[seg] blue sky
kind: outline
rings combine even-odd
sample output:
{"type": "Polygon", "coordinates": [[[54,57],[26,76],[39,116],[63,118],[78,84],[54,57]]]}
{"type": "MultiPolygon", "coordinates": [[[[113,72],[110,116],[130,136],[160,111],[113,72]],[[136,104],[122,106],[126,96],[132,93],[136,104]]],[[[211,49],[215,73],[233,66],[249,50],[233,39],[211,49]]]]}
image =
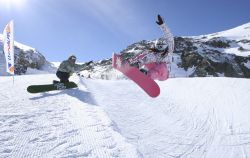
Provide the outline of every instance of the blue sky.
{"type": "Polygon", "coordinates": [[[9,21],[13,19],[15,24],[15,40],[19,42],[35,48],[39,51],[50,61],[61,61],[69,57],[69,55],[74,54],[78,57],[78,61],[81,62],[92,60],[99,60],[111,57],[112,53],[121,51],[131,44],[144,39],[149,40],[163,36],[155,22],[157,14],[161,14],[172,32],[176,36],[183,36],[207,34],[225,30],[250,22],[250,14],[249,12],[250,0],[169,0],[0,0],[0,31],[9,21]]]}

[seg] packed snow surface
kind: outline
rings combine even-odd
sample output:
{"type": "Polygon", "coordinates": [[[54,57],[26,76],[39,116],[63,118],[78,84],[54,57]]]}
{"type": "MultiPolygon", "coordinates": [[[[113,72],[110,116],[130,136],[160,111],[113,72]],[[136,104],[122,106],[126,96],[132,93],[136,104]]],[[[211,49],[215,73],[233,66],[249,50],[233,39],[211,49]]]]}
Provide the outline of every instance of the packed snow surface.
{"type": "Polygon", "coordinates": [[[227,157],[236,158],[245,158],[250,156],[250,79],[224,78],[173,78],[163,82],[158,82],[161,88],[161,95],[154,99],[149,97],[139,87],[129,80],[115,80],[109,81],[78,78],[78,76],[74,76],[70,79],[76,82],[79,87],[75,89],[50,92],[41,94],[30,94],[26,92],[27,86],[33,84],[47,84],[57,77],[52,74],[15,76],[14,85],[11,77],[0,77],[1,86],[0,93],[0,157],[122,157],[131,158],[135,157],[156,158],[190,157],[223,158],[227,157]]]}

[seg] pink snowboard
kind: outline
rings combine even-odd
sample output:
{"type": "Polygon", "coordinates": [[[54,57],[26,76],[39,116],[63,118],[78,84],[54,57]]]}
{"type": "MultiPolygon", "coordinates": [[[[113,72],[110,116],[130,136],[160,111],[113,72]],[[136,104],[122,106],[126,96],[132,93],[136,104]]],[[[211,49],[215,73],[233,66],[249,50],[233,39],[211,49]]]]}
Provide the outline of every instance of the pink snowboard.
{"type": "Polygon", "coordinates": [[[157,97],[160,93],[160,89],[157,83],[153,80],[144,74],[138,69],[135,67],[130,66],[127,62],[125,63],[123,63],[122,59],[119,55],[115,54],[113,54],[112,61],[112,65],[113,67],[121,72],[130,79],[132,80],[144,90],[149,96],[153,97],[157,97]]]}

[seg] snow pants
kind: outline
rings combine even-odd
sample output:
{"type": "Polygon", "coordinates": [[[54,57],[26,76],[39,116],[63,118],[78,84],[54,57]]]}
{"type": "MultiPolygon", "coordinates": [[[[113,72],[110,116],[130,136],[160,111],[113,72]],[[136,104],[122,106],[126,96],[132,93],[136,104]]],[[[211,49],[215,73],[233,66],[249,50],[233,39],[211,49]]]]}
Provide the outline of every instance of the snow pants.
{"type": "Polygon", "coordinates": [[[69,82],[69,80],[70,74],[66,72],[57,71],[56,74],[56,75],[60,80],[60,82],[64,83],[69,82]]]}

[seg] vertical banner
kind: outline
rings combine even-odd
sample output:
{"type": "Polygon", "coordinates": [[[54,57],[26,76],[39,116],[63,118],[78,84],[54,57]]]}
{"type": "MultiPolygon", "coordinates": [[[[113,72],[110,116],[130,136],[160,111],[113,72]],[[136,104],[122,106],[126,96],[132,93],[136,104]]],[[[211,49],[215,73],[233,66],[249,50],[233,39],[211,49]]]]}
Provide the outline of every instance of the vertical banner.
{"type": "Polygon", "coordinates": [[[3,40],[4,50],[3,50],[5,55],[6,61],[6,69],[7,69],[6,71],[11,74],[14,75],[14,27],[13,20],[9,22],[6,26],[3,33],[3,40]]]}

